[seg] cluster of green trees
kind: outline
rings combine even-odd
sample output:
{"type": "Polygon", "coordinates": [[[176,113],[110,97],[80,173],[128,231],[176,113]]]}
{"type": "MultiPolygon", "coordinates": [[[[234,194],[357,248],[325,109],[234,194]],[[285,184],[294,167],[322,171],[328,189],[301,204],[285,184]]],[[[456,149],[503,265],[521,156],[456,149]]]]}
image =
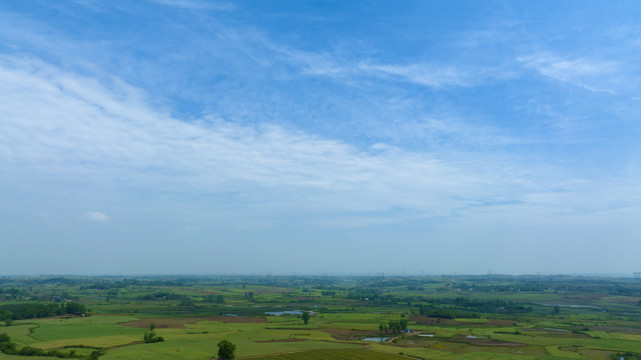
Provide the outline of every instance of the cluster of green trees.
{"type": "Polygon", "coordinates": [[[126,279],[121,281],[112,281],[106,280],[88,284],[81,287],[78,289],[83,290],[91,289],[98,290],[123,289],[133,285],[140,285],[140,281],[134,280],[130,280],[126,279]]]}
{"type": "Polygon", "coordinates": [[[73,302],[69,302],[67,303],[52,303],[48,304],[36,303],[10,304],[0,306],[0,321],[14,320],[18,320],[49,317],[66,314],[83,315],[87,312],[85,305],[73,302]]]}
{"type": "Polygon", "coordinates": [[[621,286],[617,283],[614,288],[612,288],[607,292],[611,295],[635,296],[641,296],[641,289],[637,287],[638,288],[630,288],[621,286]]]}
{"type": "Polygon", "coordinates": [[[88,360],[98,360],[100,356],[101,356],[105,354],[104,350],[94,350],[90,355],[88,358],[88,360]]]}
{"type": "Polygon", "coordinates": [[[73,358],[80,357],[75,354],[75,350],[71,350],[65,353],[58,350],[50,350],[46,351],[39,348],[34,348],[29,346],[25,346],[18,350],[16,344],[12,342],[10,337],[6,333],[2,333],[0,336],[0,352],[4,353],[8,355],[29,356],[45,356],[63,358],[73,358]]]}
{"type": "Polygon", "coordinates": [[[479,314],[474,312],[449,309],[434,308],[429,306],[420,306],[419,311],[420,315],[430,317],[443,319],[466,318],[479,318],[480,316],[479,314]]]}
{"type": "Polygon", "coordinates": [[[194,279],[188,278],[184,278],[173,280],[162,280],[140,279],[129,279],[106,279],[98,280],[94,279],[82,280],[77,280],[78,283],[84,283],[84,285],[80,286],[80,290],[93,289],[97,290],[120,289],[126,288],[130,286],[186,286],[189,284],[194,282],[194,279]]]}
{"type": "Polygon", "coordinates": [[[165,339],[161,336],[159,336],[152,332],[148,333],[145,333],[143,339],[144,342],[146,343],[150,343],[163,342],[164,340],[165,339]]]}
{"type": "Polygon", "coordinates": [[[15,343],[11,342],[11,341],[10,337],[5,333],[1,333],[3,334],[0,334],[0,351],[6,354],[14,354],[16,351],[16,347],[15,343]]]}
{"type": "Polygon", "coordinates": [[[419,308],[420,315],[444,318],[459,317],[479,317],[475,312],[486,313],[505,313],[510,314],[531,312],[534,308],[516,302],[497,299],[491,299],[487,300],[462,297],[454,298],[435,298],[425,300],[429,305],[420,305],[419,308]],[[465,312],[461,315],[454,315],[463,312],[465,312]],[[442,307],[442,305],[447,305],[447,308],[442,307]]]}
{"type": "Polygon", "coordinates": [[[166,300],[181,300],[187,298],[185,295],[181,295],[170,292],[155,292],[157,293],[142,295],[138,297],[141,300],[151,301],[166,300]]]}
{"type": "Polygon", "coordinates": [[[208,295],[204,297],[204,301],[206,302],[213,303],[220,303],[218,304],[225,303],[225,301],[224,296],[219,294],[220,295],[208,295]]]}
{"type": "Polygon", "coordinates": [[[0,288],[0,297],[16,298],[22,296],[27,296],[30,294],[24,290],[16,288],[0,288]]]}
{"type": "Polygon", "coordinates": [[[364,287],[357,287],[349,291],[346,296],[347,299],[352,299],[364,301],[378,301],[383,294],[383,291],[379,289],[375,289],[364,287]]]}
{"type": "MultiPolygon", "coordinates": [[[[157,292],[155,293],[138,296],[138,299],[148,301],[176,300],[180,300],[180,306],[194,306],[194,300],[190,297],[186,295],[183,295],[170,292],[157,292]]],[[[216,303],[220,304],[225,303],[225,299],[223,295],[208,295],[203,298],[202,302],[212,303],[216,303]]],[[[253,297],[253,293],[250,292],[251,296],[246,295],[249,293],[245,293],[245,297],[252,301],[253,297]]]]}
{"type": "Polygon", "coordinates": [[[383,323],[385,322],[379,324],[379,329],[382,333],[386,333],[390,331],[395,335],[401,333],[399,332],[405,331],[408,327],[408,320],[405,318],[403,318],[398,321],[390,321],[386,323],[383,323]]]}
{"type": "Polygon", "coordinates": [[[155,324],[153,323],[149,326],[150,332],[144,334],[144,335],[143,339],[145,343],[151,343],[164,342],[164,338],[162,336],[158,336],[155,332],[155,324]]]}

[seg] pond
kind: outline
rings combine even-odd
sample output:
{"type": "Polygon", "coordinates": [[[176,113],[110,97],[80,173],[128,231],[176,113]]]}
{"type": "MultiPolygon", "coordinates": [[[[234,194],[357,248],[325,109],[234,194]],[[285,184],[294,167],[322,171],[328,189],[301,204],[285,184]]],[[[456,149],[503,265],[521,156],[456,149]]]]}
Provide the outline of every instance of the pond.
{"type": "Polygon", "coordinates": [[[391,338],[389,337],[367,337],[362,339],[362,341],[380,342],[384,342],[389,340],[391,338]]]}
{"type": "MultiPolygon", "coordinates": [[[[263,314],[270,315],[278,316],[285,315],[302,315],[303,311],[297,310],[292,310],[290,311],[280,311],[270,312],[266,312],[263,314]]],[[[312,315],[315,313],[313,312],[309,312],[310,315],[312,315]]]]}

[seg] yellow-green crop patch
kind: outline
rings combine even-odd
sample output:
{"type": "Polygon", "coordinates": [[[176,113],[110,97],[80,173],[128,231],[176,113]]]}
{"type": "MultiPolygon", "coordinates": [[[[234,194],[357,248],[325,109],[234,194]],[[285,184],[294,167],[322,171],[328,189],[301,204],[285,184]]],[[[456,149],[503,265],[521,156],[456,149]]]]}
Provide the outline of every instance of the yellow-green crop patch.
{"type": "Polygon", "coordinates": [[[79,345],[101,348],[106,348],[125,345],[141,341],[142,336],[120,335],[111,335],[109,336],[81,337],[75,337],[70,339],[66,339],[42,342],[32,345],[44,349],[58,349],[66,346],[79,345]]]}
{"type": "Polygon", "coordinates": [[[47,342],[61,340],[70,341],[76,345],[81,339],[90,339],[114,337],[131,338],[141,338],[145,331],[144,329],[124,327],[117,324],[122,321],[132,319],[131,317],[109,316],[92,316],[88,317],[63,319],[41,319],[34,321],[37,327],[30,336],[41,342],[47,342]]]}
{"type": "Polygon", "coordinates": [[[583,358],[583,356],[579,353],[578,352],[566,351],[563,350],[563,348],[564,347],[552,345],[554,346],[547,346],[545,347],[547,352],[551,355],[560,357],[571,358],[583,358]]]}
{"type": "Polygon", "coordinates": [[[251,357],[250,360],[407,360],[408,357],[379,352],[371,350],[351,350],[326,350],[306,351],[268,356],[251,357]]]}
{"type": "Polygon", "coordinates": [[[50,360],[55,359],[59,360],[59,358],[55,357],[41,357],[31,358],[27,358],[23,356],[14,355],[10,355],[4,354],[0,352],[0,360],[24,360],[29,359],[46,360],[50,360]]]}

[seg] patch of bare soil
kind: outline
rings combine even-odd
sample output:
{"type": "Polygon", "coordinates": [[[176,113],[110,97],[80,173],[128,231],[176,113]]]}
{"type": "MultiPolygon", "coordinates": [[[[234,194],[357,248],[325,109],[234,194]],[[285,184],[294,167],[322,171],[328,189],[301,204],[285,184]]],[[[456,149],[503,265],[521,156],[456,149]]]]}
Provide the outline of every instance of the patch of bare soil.
{"type": "Polygon", "coordinates": [[[171,318],[146,318],[118,324],[122,326],[142,328],[148,328],[152,323],[155,324],[156,328],[178,328],[176,329],[184,328],[184,324],[191,324],[203,321],[217,321],[233,323],[265,323],[268,321],[264,318],[256,317],[234,316],[229,316],[219,315],[217,316],[189,317],[171,318]]]}
{"type": "Polygon", "coordinates": [[[471,345],[482,346],[504,347],[523,347],[527,346],[527,344],[511,342],[501,341],[490,339],[477,339],[473,341],[472,340],[471,345]]]}
{"type": "Polygon", "coordinates": [[[548,328],[527,328],[529,329],[522,329],[527,332],[538,332],[537,336],[549,337],[560,338],[591,338],[590,336],[581,332],[573,331],[563,330],[548,328]]]}
{"type": "Polygon", "coordinates": [[[408,318],[410,322],[416,322],[420,324],[434,324],[447,325],[451,325],[456,323],[454,320],[450,319],[444,319],[424,316],[412,315],[408,318]]]}
{"type": "Polygon", "coordinates": [[[331,334],[332,337],[337,340],[352,340],[359,339],[362,337],[372,336],[376,336],[380,333],[376,331],[360,330],[336,329],[317,329],[319,330],[331,334]]]}
{"type": "Polygon", "coordinates": [[[463,343],[475,346],[481,346],[504,347],[523,347],[527,346],[527,344],[512,342],[502,341],[496,340],[489,338],[472,338],[462,335],[460,335],[453,338],[447,340],[448,342],[463,343]]]}
{"type": "Polygon", "coordinates": [[[597,326],[591,327],[592,330],[607,332],[623,333],[628,334],[640,334],[641,332],[641,328],[634,327],[630,327],[615,325],[601,325],[597,326]]]}
{"type": "Polygon", "coordinates": [[[460,325],[468,327],[495,327],[510,326],[514,326],[515,322],[513,320],[495,319],[487,319],[487,322],[474,322],[458,321],[451,319],[436,318],[416,315],[411,315],[409,319],[410,323],[414,321],[420,324],[428,324],[451,325],[460,325]]]}
{"type": "Polygon", "coordinates": [[[82,316],[74,314],[62,314],[64,315],[59,315],[48,318],[49,319],[60,319],[73,318],[82,317],[82,316]]]}

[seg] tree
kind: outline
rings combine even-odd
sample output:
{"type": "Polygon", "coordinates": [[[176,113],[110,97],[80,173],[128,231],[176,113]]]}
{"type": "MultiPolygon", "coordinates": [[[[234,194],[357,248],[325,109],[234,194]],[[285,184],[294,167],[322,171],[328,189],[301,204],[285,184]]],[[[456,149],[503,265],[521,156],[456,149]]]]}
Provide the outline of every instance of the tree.
{"type": "Polygon", "coordinates": [[[11,338],[6,333],[2,333],[1,335],[0,333],[0,353],[11,354],[15,354],[16,352],[16,344],[12,342],[11,343],[11,338]]]}
{"type": "Polygon", "coordinates": [[[389,321],[388,323],[388,327],[392,332],[395,335],[400,333],[401,329],[401,325],[399,321],[389,321]]]}
{"type": "Polygon", "coordinates": [[[102,350],[94,350],[90,355],[88,359],[91,360],[95,360],[100,359],[98,358],[104,354],[104,351],[102,350]]]}
{"type": "Polygon", "coordinates": [[[188,297],[186,297],[182,299],[179,305],[182,306],[190,307],[194,305],[192,299],[188,297]]]}
{"type": "Polygon", "coordinates": [[[307,325],[310,318],[310,316],[309,312],[306,312],[306,311],[302,313],[302,319],[305,325],[307,325]]]}
{"type": "Polygon", "coordinates": [[[560,307],[557,305],[555,305],[554,308],[554,313],[557,314],[560,312],[560,307]]]}
{"type": "Polygon", "coordinates": [[[149,327],[150,332],[144,334],[144,338],[143,338],[145,343],[150,343],[163,342],[164,338],[161,336],[156,335],[155,331],[154,331],[156,327],[155,323],[151,323],[149,327]]]}
{"type": "Polygon", "coordinates": [[[86,313],[86,309],[84,305],[78,303],[72,302],[68,303],[67,303],[65,307],[65,311],[70,314],[81,315],[85,314],[86,313]]]}
{"type": "Polygon", "coordinates": [[[389,328],[388,324],[384,323],[380,323],[379,325],[379,329],[381,333],[383,333],[387,332],[388,328],[389,328]]]}
{"type": "Polygon", "coordinates": [[[143,339],[145,343],[150,343],[163,342],[164,340],[165,339],[161,336],[154,335],[156,334],[154,333],[145,333],[143,339]]]}
{"type": "Polygon", "coordinates": [[[218,358],[221,360],[230,360],[235,359],[235,355],[234,353],[236,349],[236,347],[234,344],[227,340],[221,340],[218,344],[219,349],[218,352],[218,358]]]}

